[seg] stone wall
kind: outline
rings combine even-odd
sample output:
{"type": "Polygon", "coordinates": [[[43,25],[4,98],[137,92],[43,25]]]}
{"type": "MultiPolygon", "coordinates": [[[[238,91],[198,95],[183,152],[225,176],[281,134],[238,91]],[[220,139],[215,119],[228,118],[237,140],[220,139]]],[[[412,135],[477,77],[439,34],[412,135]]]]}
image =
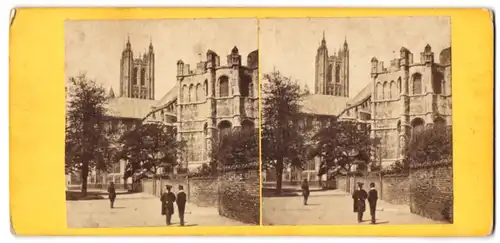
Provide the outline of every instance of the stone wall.
{"type": "Polygon", "coordinates": [[[419,168],[412,168],[410,175],[411,185],[411,197],[410,208],[411,212],[432,219],[442,221],[453,222],[453,178],[452,161],[443,161],[445,162],[430,166],[423,166],[419,168]]]}
{"type": "Polygon", "coordinates": [[[393,176],[381,176],[377,174],[370,174],[363,176],[337,176],[337,183],[338,189],[350,193],[352,193],[358,182],[363,182],[365,190],[369,188],[370,183],[375,183],[375,187],[378,191],[379,195],[379,199],[389,202],[393,204],[404,205],[408,205],[410,200],[409,187],[409,180],[408,176],[403,175],[393,176]]]}
{"type": "Polygon", "coordinates": [[[201,178],[190,178],[188,186],[188,198],[189,202],[201,207],[217,207],[218,195],[218,185],[217,178],[209,177],[203,177],[201,178]]]}
{"type": "Polygon", "coordinates": [[[219,177],[220,192],[219,197],[220,197],[219,212],[220,215],[226,217],[250,224],[259,224],[260,220],[260,178],[258,169],[240,170],[225,172],[219,177]]]}

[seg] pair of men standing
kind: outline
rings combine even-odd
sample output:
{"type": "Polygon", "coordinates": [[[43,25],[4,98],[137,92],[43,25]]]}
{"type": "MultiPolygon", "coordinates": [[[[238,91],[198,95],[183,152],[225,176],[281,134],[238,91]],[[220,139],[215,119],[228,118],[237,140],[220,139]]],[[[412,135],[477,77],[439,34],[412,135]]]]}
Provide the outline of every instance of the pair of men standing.
{"type": "Polygon", "coordinates": [[[357,212],[358,219],[358,223],[361,223],[363,220],[363,213],[365,212],[366,208],[366,200],[367,198],[369,203],[370,209],[371,219],[371,223],[374,224],[376,223],[375,213],[376,211],[376,206],[378,198],[378,193],[373,182],[371,183],[370,184],[370,189],[368,193],[363,189],[363,183],[359,182],[361,183],[358,183],[358,189],[353,193],[352,197],[354,201],[354,212],[357,212]]]}
{"type": "Polygon", "coordinates": [[[162,203],[162,215],[166,215],[166,223],[167,225],[171,225],[171,218],[174,213],[174,202],[178,203],[177,204],[180,222],[180,226],[184,226],[184,218],[186,199],[186,195],[184,191],[183,193],[183,186],[179,184],[179,191],[176,196],[172,191],[171,193],[171,186],[167,185],[166,186],[166,191],[162,194],[160,199],[162,203]]]}

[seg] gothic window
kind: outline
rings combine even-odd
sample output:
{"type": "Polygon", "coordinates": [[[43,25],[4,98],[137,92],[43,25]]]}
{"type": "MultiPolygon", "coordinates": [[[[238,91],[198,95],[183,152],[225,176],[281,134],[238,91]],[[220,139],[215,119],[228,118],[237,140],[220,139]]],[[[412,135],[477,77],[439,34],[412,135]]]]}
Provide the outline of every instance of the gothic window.
{"type": "Polygon", "coordinates": [[[203,101],[205,99],[204,90],[201,84],[197,84],[196,88],[197,92],[197,99],[201,101],[203,101]]]}
{"type": "Polygon", "coordinates": [[[382,100],[388,99],[389,98],[389,94],[390,90],[389,89],[388,84],[389,83],[385,82],[384,81],[383,88],[382,87],[383,91],[382,100]]]}
{"type": "Polygon", "coordinates": [[[190,102],[194,101],[195,97],[195,89],[193,84],[192,83],[189,87],[188,103],[189,102],[190,102]]]}
{"type": "Polygon", "coordinates": [[[188,102],[189,100],[189,93],[187,85],[184,85],[182,89],[182,101],[184,102],[188,102]]]}
{"type": "Polygon", "coordinates": [[[223,120],[225,121],[221,121],[218,126],[219,132],[219,138],[222,140],[226,136],[230,134],[232,125],[229,121],[223,120]]]}
{"type": "Polygon", "coordinates": [[[390,98],[393,99],[397,98],[397,92],[396,83],[393,81],[391,81],[390,86],[390,98]]]}
{"type": "Polygon", "coordinates": [[[248,97],[250,94],[251,78],[249,76],[245,75],[241,78],[240,83],[240,92],[243,97],[248,97]]]}
{"type": "Polygon", "coordinates": [[[225,97],[229,96],[229,81],[227,76],[223,76],[219,78],[219,97],[225,97]]]}
{"type": "Polygon", "coordinates": [[[253,122],[248,120],[244,120],[242,123],[242,130],[245,131],[249,131],[249,132],[253,130],[254,128],[254,124],[253,122]]]}
{"type": "Polygon", "coordinates": [[[399,77],[397,82],[398,94],[401,94],[402,92],[402,88],[401,77],[399,77]]]}
{"type": "Polygon", "coordinates": [[[412,82],[413,86],[412,90],[412,94],[417,95],[422,93],[422,75],[419,73],[415,73],[412,77],[412,82]]]}
{"type": "Polygon", "coordinates": [[[423,132],[425,123],[423,119],[418,117],[414,119],[413,119],[411,123],[412,129],[412,137],[414,137],[419,134],[423,132]]]}
{"type": "Polygon", "coordinates": [[[434,125],[437,126],[442,127],[446,125],[446,121],[441,117],[437,117],[434,121],[434,125]]]}
{"type": "Polygon", "coordinates": [[[205,96],[208,97],[209,92],[208,85],[208,80],[205,80],[204,85],[205,92],[205,96]]]}
{"type": "Polygon", "coordinates": [[[137,85],[138,72],[138,68],[136,67],[134,67],[132,74],[132,83],[133,85],[137,85]]]}
{"type": "Polygon", "coordinates": [[[335,72],[335,78],[337,83],[341,82],[340,81],[340,65],[336,65],[335,72]]]}
{"type": "Polygon", "coordinates": [[[379,100],[383,99],[383,92],[381,83],[377,83],[376,87],[375,96],[375,100],[379,100]]]}
{"type": "Polygon", "coordinates": [[[141,77],[140,75],[141,85],[144,86],[145,84],[145,70],[143,67],[141,70],[141,77]]]}
{"type": "Polygon", "coordinates": [[[442,74],[438,72],[436,72],[435,76],[434,76],[432,84],[433,88],[433,92],[436,94],[441,94],[442,92],[442,88],[444,83],[444,79],[442,74]]]}

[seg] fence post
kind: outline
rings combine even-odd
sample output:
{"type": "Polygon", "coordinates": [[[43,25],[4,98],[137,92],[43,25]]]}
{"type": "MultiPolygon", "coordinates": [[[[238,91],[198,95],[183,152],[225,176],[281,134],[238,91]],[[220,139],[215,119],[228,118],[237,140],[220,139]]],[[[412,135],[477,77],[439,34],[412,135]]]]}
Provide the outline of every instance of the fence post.
{"type": "Polygon", "coordinates": [[[186,182],[187,188],[187,194],[188,202],[189,202],[191,197],[190,194],[190,181],[189,177],[186,178],[187,184],[186,182]]]}

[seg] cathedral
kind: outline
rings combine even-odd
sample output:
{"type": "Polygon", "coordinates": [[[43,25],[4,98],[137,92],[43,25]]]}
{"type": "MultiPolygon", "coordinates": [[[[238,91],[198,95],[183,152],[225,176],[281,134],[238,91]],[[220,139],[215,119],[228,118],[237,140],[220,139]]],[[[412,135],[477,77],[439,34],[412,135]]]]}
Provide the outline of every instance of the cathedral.
{"type": "Polygon", "coordinates": [[[181,60],[177,61],[176,85],[160,99],[145,118],[145,122],[159,122],[175,126],[178,140],[186,142],[186,147],[177,159],[179,169],[195,170],[203,164],[210,162],[209,153],[213,143],[233,129],[258,129],[258,51],[256,50],[247,55],[247,66],[242,64],[242,58],[236,45],[227,56],[226,62],[221,61],[221,57],[213,51],[207,50],[206,59],[199,62],[192,68],[181,60]]]}
{"type": "MultiPolygon", "coordinates": [[[[384,61],[367,57],[367,61],[371,61],[371,70],[364,70],[370,73],[371,78],[363,89],[353,96],[349,96],[349,51],[347,39],[339,50],[335,51],[333,56],[328,56],[328,50],[326,40],[323,33],[323,38],[317,50],[315,68],[315,86],[314,93],[303,98],[302,105],[302,112],[305,122],[305,126],[309,128],[311,136],[327,123],[327,118],[336,117],[340,120],[351,120],[370,124],[372,138],[380,138],[380,143],[372,154],[370,164],[379,166],[383,168],[403,159],[405,147],[412,136],[422,131],[427,127],[435,125],[452,125],[452,109],[451,46],[440,51],[437,61],[430,45],[424,46],[418,55],[419,59],[414,59],[414,54],[404,46],[400,48],[399,56],[390,61],[388,67],[384,66],[384,61]]],[[[287,168],[283,174],[283,181],[299,181],[305,178],[313,183],[322,180],[326,180],[326,175],[321,178],[317,177],[321,162],[321,158],[314,158],[301,169],[287,168]]],[[[264,174],[266,181],[274,181],[274,172],[264,174]]]]}
{"type": "Polygon", "coordinates": [[[329,56],[324,33],[323,31],[323,38],[317,52],[315,62],[315,93],[317,94],[330,95],[342,97],[349,97],[349,50],[346,38],[343,45],[338,50],[334,51],[334,55],[329,56]]]}

